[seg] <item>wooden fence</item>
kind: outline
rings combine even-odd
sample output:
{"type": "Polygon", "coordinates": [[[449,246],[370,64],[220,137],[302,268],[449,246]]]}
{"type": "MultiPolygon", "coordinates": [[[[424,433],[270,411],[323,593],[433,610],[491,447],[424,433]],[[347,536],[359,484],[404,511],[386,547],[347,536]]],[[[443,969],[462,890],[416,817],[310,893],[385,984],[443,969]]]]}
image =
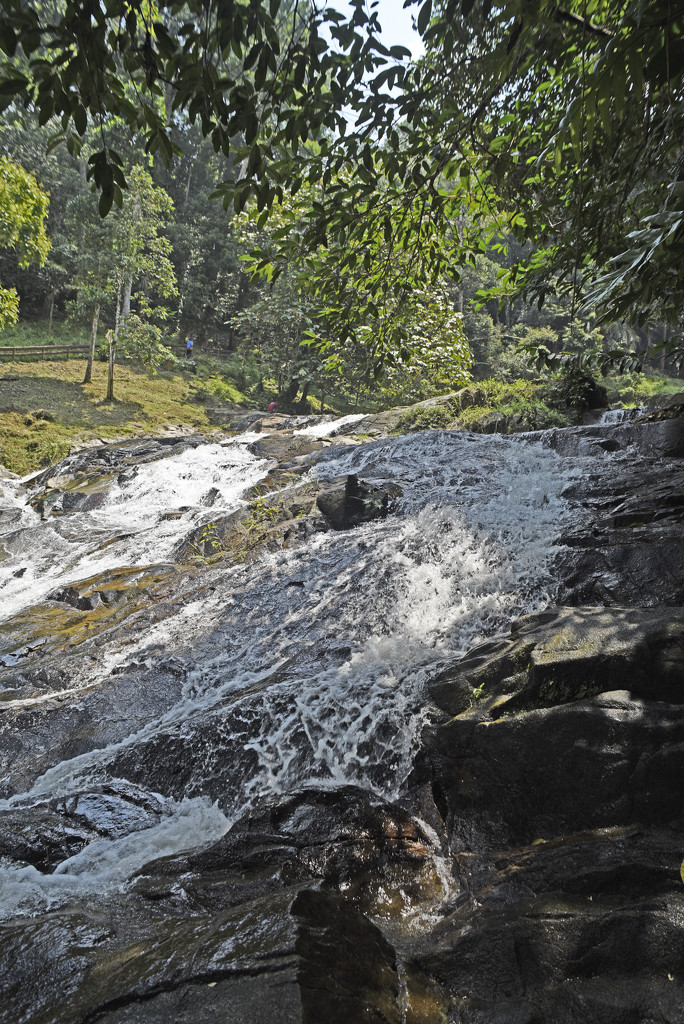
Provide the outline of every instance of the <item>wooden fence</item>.
{"type": "MultiPolygon", "coordinates": [[[[89,344],[69,344],[65,345],[23,346],[0,346],[0,362],[7,361],[15,361],[20,359],[41,360],[63,358],[86,358],[89,350],[89,344]]],[[[234,351],[227,347],[215,345],[206,346],[196,343],[192,354],[213,355],[227,355],[234,351]]],[[[172,350],[180,357],[185,356],[186,350],[185,343],[177,343],[172,346],[172,350]]]]}
{"type": "Polygon", "coordinates": [[[39,360],[54,359],[62,357],[66,359],[72,358],[85,358],[89,350],[89,344],[69,344],[65,345],[23,346],[0,346],[0,361],[14,361],[24,358],[32,360],[39,360]]]}

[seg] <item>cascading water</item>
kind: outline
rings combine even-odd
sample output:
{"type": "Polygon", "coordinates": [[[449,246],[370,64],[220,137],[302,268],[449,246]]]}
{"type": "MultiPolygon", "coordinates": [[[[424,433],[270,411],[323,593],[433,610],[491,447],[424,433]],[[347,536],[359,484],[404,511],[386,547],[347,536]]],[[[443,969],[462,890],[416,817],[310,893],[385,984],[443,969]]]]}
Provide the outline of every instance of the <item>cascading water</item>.
{"type": "Polygon", "coordinates": [[[263,475],[263,463],[248,452],[243,443],[227,445],[207,444],[140,466],[107,482],[106,500],[93,509],[44,518],[27,502],[22,487],[11,481],[0,481],[0,496],[6,512],[0,520],[0,543],[4,555],[0,583],[0,621],[43,598],[58,585],[86,578],[105,569],[161,562],[170,557],[179,537],[197,522],[206,519],[209,505],[213,514],[230,512],[241,504],[240,494],[263,475]]]}
{"type": "Polygon", "coordinates": [[[633,408],[621,408],[606,410],[601,413],[597,421],[598,425],[615,425],[627,422],[638,417],[646,411],[645,408],[635,407],[633,408]]]}
{"type": "MultiPolygon", "coordinates": [[[[126,703],[97,712],[118,720],[118,737],[66,758],[37,757],[31,783],[17,788],[8,764],[0,813],[14,821],[38,807],[78,806],[82,819],[92,821],[100,837],[49,872],[5,862],[0,869],[0,911],[4,917],[54,908],[80,894],[119,891],[140,866],[159,856],[200,847],[218,838],[260,800],[313,787],[327,790],[353,785],[387,800],[399,799],[425,719],[421,688],[428,676],[478,642],[501,631],[513,616],[545,606],[555,594],[552,566],[559,530],[576,512],[562,492],[583,471],[582,460],[562,459],[535,436],[481,438],[459,432],[430,432],[324,452],[311,475],[322,480],[354,473],[366,480],[397,480],[404,491],[393,516],[344,532],[318,533],[296,548],[262,556],[253,564],[203,569],[203,592],[143,633],[115,641],[93,654],[85,691],[64,685],[63,698],[86,710],[88,697],[131,666],[152,682],[160,661],[173,656],[182,682],[176,700],[126,729],[126,703]],[[117,827],[106,824],[112,806],[117,827]]],[[[105,568],[164,561],[193,524],[207,520],[206,496],[210,494],[211,511],[237,508],[246,489],[265,474],[266,464],[247,452],[243,442],[208,444],[143,466],[128,479],[113,480],[96,510],[40,519],[15,485],[1,566],[3,620],[63,585],[105,568]]],[[[50,715],[61,695],[48,694],[35,714],[50,715]]],[[[21,698],[4,704],[20,714],[21,698]]]]}

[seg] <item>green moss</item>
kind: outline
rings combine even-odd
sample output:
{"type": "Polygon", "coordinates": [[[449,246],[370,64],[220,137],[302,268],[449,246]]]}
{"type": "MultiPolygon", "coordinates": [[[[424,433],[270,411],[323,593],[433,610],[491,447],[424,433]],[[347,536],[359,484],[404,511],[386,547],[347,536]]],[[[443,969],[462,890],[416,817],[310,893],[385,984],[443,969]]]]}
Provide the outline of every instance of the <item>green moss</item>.
{"type": "Polygon", "coordinates": [[[435,429],[443,429],[453,425],[456,420],[456,411],[451,402],[447,404],[422,408],[415,407],[406,411],[397,422],[396,429],[398,433],[435,429]]]}
{"type": "Polygon", "coordinates": [[[20,612],[5,626],[0,654],[18,656],[35,651],[43,656],[54,651],[71,647],[97,634],[114,623],[120,622],[135,612],[149,607],[151,596],[159,594],[174,576],[176,570],[169,566],[153,566],[143,569],[136,567],[109,572],[91,578],[78,585],[78,599],[92,600],[93,607],[80,610],[67,602],[47,601],[20,612]]]}
{"type": "Polygon", "coordinates": [[[495,412],[506,418],[506,432],[515,432],[571,425],[571,419],[566,412],[555,405],[556,397],[547,379],[531,380],[520,379],[510,382],[491,379],[478,382],[479,402],[460,411],[459,418],[464,428],[478,431],[495,412]]]}

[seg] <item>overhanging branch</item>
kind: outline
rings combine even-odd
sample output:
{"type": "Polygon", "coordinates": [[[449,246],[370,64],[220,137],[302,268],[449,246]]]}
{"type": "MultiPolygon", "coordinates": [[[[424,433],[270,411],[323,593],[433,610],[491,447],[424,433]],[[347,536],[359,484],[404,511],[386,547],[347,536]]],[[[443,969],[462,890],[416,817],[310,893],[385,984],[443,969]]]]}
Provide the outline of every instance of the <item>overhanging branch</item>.
{"type": "Polygon", "coordinates": [[[593,34],[603,38],[610,39],[614,37],[614,33],[603,27],[595,24],[589,20],[559,7],[557,7],[554,13],[556,20],[566,22],[593,34]]]}

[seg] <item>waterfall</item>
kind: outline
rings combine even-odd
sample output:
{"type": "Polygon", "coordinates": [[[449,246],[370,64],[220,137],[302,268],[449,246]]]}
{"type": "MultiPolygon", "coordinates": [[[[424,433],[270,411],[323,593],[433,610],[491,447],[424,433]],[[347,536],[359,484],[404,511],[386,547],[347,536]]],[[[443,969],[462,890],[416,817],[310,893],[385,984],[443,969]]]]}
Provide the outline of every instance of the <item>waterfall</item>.
{"type": "MultiPolygon", "coordinates": [[[[264,475],[263,462],[249,453],[243,437],[239,443],[203,445],[129,470],[105,481],[105,490],[92,492],[100,499],[91,510],[78,507],[71,513],[68,506],[43,518],[26,500],[25,488],[13,481],[0,481],[0,499],[7,510],[0,520],[0,543],[3,555],[0,571],[0,621],[41,600],[55,588],[107,570],[169,560],[179,539],[197,525],[221,514],[227,514],[243,504],[241,494],[264,475]]],[[[68,459],[62,471],[70,469],[68,459]]]]}
{"type": "Polygon", "coordinates": [[[643,414],[647,409],[640,407],[632,408],[620,408],[605,410],[601,413],[597,421],[598,425],[617,425],[633,419],[643,414]]]}
{"type": "MultiPolygon", "coordinates": [[[[263,554],[251,565],[206,567],[197,596],[142,633],[111,640],[96,653],[83,688],[64,682],[61,699],[87,709],[99,687],[135,668],[152,691],[162,662],[174,657],[182,682],[172,705],[125,729],[126,704],[115,687],[106,713],[124,720],[117,738],[65,759],[43,757],[32,783],[19,792],[7,783],[0,818],[75,803],[102,835],[50,874],[6,863],[0,866],[0,911],[4,916],[55,907],[78,892],[103,892],[118,889],[151,858],[208,844],[260,801],[312,787],[327,789],[355,785],[382,799],[399,800],[426,717],[422,696],[425,679],[479,642],[504,630],[513,616],[545,607],[557,592],[552,568],[561,528],[580,513],[563,492],[587,470],[583,458],[562,458],[535,435],[481,437],[461,432],[433,431],[326,451],[310,474],[313,482],[355,473],[365,480],[393,480],[404,491],[393,516],[348,531],[319,533],[292,549],[263,554]],[[105,820],[110,806],[124,824],[108,832],[105,820]]],[[[243,439],[205,445],[140,466],[135,472],[110,479],[96,508],[43,518],[26,503],[27,489],[2,482],[9,521],[1,537],[0,590],[3,620],[43,599],[55,588],[109,568],[163,562],[196,524],[240,507],[246,489],[265,476],[268,464],[250,454],[243,439]]],[[[42,696],[34,714],[52,715],[60,690],[42,696]]],[[[34,707],[20,697],[11,702],[14,709],[34,707]]]]}

